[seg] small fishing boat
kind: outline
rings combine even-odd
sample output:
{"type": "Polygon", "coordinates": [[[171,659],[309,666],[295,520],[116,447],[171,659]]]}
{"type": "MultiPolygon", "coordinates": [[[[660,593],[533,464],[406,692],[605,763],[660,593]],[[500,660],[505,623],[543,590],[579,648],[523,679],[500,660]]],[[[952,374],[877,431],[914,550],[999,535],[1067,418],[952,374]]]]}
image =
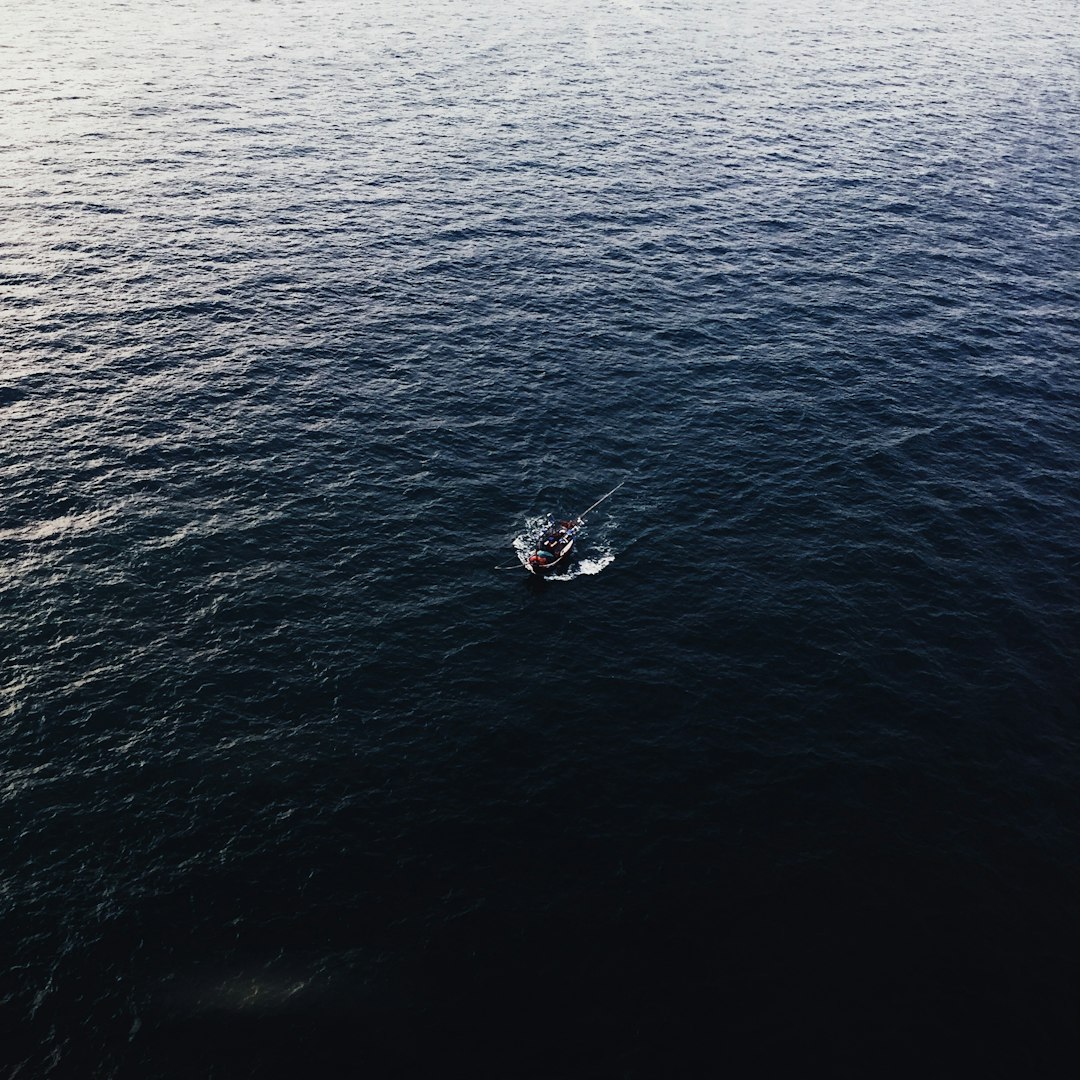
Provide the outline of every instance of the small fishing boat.
{"type": "Polygon", "coordinates": [[[551,516],[531,544],[531,552],[524,561],[525,568],[534,575],[541,576],[565,569],[571,560],[575,543],[583,528],[585,517],[623,486],[624,481],[603,496],[583,512],[572,519],[557,521],[551,516]]]}
{"type": "Polygon", "coordinates": [[[536,539],[533,552],[527,557],[526,568],[533,574],[542,575],[551,571],[564,568],[570,559],[575,540],[583,524],[581,520],[556,522],[549,518],[545,528],[536,539]]]}

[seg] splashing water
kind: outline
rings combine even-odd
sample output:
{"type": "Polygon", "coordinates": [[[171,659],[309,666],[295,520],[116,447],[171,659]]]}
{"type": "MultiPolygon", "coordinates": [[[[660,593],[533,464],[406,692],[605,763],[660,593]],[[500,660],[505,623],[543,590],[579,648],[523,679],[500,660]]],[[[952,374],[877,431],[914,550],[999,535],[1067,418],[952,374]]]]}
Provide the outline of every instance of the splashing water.
{"type": "Polygon", "coordinates": [[[589,576],[598,574],[615,560],[615,554],[609,550],[598,552],[595,558],[584,558],[572,565],[566,575],[556,575],[557,579],[569,580],[577,576],[589,576]]]}

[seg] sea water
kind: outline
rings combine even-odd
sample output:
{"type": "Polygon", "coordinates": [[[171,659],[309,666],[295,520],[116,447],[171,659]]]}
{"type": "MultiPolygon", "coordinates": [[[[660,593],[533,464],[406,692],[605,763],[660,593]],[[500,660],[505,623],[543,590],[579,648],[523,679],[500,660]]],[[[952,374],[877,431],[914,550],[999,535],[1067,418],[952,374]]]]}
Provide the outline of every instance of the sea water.
{"type": "Polygon", "coordinates": [[[1080,21],[1075,4],[808,0],[450,2],[4,0],[0,33],[0,850],[2,1067],[16,1077],[679,1077],[816,1068],[833,1075],[1052,1076],[1076,1047],[1079,872],[1077,839],[1080,474],[1080,21]],[[577,562],[552,582],[502,570],[540,515],[573,516],[621,480],[624,486],[588,518],[577,562]]]}

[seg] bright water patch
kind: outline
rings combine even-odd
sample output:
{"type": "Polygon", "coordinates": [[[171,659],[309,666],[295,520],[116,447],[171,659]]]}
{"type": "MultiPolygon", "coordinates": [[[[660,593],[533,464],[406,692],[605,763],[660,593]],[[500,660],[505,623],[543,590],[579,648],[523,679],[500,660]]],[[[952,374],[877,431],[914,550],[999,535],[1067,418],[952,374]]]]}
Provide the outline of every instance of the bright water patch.
{"type": "Polygon", "coordinates": [[[565,575],[552,575],[552,580],[571,580],[577,576],[592,576],[600,573],[616,559],[614,553],[608,552],[599,552],[593,557],[585,556],[580,558],[570,567],[565,575]]]}

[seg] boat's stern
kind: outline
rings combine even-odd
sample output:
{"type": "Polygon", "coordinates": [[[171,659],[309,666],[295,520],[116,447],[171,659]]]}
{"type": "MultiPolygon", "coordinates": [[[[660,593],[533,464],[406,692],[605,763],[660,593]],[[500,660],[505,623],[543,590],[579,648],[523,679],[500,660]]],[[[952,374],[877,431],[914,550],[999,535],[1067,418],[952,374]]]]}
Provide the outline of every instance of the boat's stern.
{"type": "Polygon", "coordinates": [[[555,568],[564,564],[575,544],[572,537],[565,540],[561,546],[555,548],[540,546],[528,557],[526,566],[533,574],[542,575],[555,568]]]}
{"type": "Polygon", "coordinates": [[[527,569],[532,573],[538,575],[542,575],[558,561],[558,557],[553,553],[543,549],[539,549],[527,558],[527,569]]]}

